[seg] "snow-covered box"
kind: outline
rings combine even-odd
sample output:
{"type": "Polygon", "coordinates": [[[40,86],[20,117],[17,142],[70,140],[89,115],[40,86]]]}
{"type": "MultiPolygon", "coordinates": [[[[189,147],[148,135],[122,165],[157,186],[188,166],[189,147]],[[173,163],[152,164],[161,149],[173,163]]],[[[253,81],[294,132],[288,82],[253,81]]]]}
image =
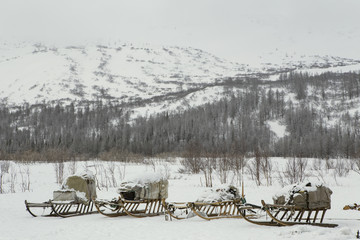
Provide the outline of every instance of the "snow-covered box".
{"type": "Polygon", "coordinates": [[[331,209],[331,196],[332,192],[330,188],[320,183],[307,182],[305,183],[297,184],[284,187],[280,192],[273,196],[274,204],[281,205],[295,205],[296,207],[308,209],[331,209]]]}
{"type": "Polygon", "coordinates": [[[79,175],[73,175],[66,178],[63,184],[61,189],[53,192],[53,201],[68,201],[85,202],[92,199],[92,198],[96,198],[96,189],[95,178],[93,174],[89,172],[79,175]]]}
{"type": "Polygon", "coordinates": [[[202,194],[196,201],[197,202],[205,202],[210,203],[226,201],[230,201],[235,200],[240,198],[238,188],[235,187],[230,185],[225,187],[213,189],[206,189],[202,194]]]}
{"type": "Polygon", "coordinates": [[[118,193],[122,195],[126,200],[145,200],[166,199],[168,196],[168,180],[164,179],[160,176],[154,176],[149,178],[149,177],[136,180],[128,182],[121,183],[118,189],[118,193]]]}

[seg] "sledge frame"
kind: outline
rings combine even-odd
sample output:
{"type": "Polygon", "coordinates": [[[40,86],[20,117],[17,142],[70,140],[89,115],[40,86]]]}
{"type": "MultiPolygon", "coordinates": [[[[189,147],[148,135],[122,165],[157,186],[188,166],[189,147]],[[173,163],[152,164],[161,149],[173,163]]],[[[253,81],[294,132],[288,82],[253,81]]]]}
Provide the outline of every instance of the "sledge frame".
{"type": "Polygon", "coordinates": [[[94,205],[93,201],[83,202],[69,201],[71,202],[54,201],[50,200],[46,202],[40,203],[30,203],[25,200],[25,202],[26,210],[34,217],[64,217],[62,218],[77,216],[97,213],[98,212],[94,210],[94,205]],[[43,212],[47,211],[49,213],[40,215],[33,213],[35,212],[30,209],[40,209],[38,208],[43,208],[43,212]]]}
{"type": "MultiPolygon", "coordinates": [[[[187,214],[193,212],[197,216],[208,221],[216,219],[227,218],[243,218],[240,212],[236,205],[243,203],[241,199],[234,199],[236,200],[231,200],[216,202],[178,202],[170,203],[162,202],[166,209],[166,213],[170,219],[174,218],[179,220],[188,218],[186,217],[181,217],[175,214],[175,211],[178,210],[187,214]]],[[[255,214],[251,213],[248,217],[255,217],[255,214]]],[[[245,210],[251,211],[252,207],[245,210]]]]}
{"type": "Polygon", "coordinates": [[[133,200],[128,200],[124,199],[122,195],[116,200],[109,201],[103,200],[94,200],[95,207],[99,213],[103,215],[108,217],[129,216],[140,218],[147,217],[158,216],[164,214],[165,209],[163,205],[164,199],[155,199],[133,200]]]}
{"type": "Polygon", "coordinates": [[[270,216],[270,221],[255,221],[246,216],[245,212],[243,207],[239,207],[240,212],[244,219],[249,222],[254,224],[266,226],[283,226],[304,225],[308,225],[324,227],[333,228],[339,226],[336,224],[323,223],[324,218],[325,214],[328,209],[326,208],[310,209],[298,207],[294,205],[286,205],[266,204],[264,200],[261,200],[262,208],[266,213],[269,218],[270,216]]]}

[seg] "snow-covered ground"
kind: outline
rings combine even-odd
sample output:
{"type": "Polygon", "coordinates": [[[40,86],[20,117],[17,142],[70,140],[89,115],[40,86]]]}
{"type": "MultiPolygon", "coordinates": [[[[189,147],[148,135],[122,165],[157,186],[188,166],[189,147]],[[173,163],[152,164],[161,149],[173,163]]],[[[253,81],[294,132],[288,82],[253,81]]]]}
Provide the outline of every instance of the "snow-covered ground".
{"type": "MultiPolygon", "coordinates": [[[[8,173],[3,176],[3,187],[8,193],[0,194],[0,240],[24,239],[85,239],[89,240],[96,239],[187,239],[289,239],[355,239],[356,232],[360,229],[360,211],[342,211],[344,205],[360,201],[359,183],[360,175],[351,170],[346,174],[339,176],[340,172],[333,169],[325,170],[325,160],[308,159],[307,164],[307,176],[305,180],[323,181],[333,190],[332,201],[332,208],[327,212],[325,222],[340,224],[337,228],[332,229],[310,226],[276,227],[257,226],[240,219],[224,219],[208,221],[195,217],[184,220],[165,221],[164,216],[137,219],[139,218],[126,217],[108,218],[99,214],[67,218],[34,218],[25,210],[24,199],[33,202],[42,202],[52,198],[52,192],[60,187],[56,182],[54,164],[46,163],[24,164],[11,162],[8,173]],[[21,183],[27,180],[26,168],[30,173],[30,191],[21,192],[21,183]],[[10,193],[12,175],[14,180],[16,193],[10,193]]],[[[75,165],[77,172],[89,170],[96,174],[98,181],[102,188],[98,193],[98,198],[111,198],[116,195],[116,188],[112,186],[107,169],[116,167],[115,176],[117,183],[157,172],[169,177],[169,196],[168,201],[194,201],[205,191],[203,174],[184,174],[177,171],[182,167],[179,163],[179,159],[168,161],[161,159],[146,161],[150,164],[136,164],[110,163],[98,161],[79,162],[75,165]]],[[[272,158],[273,170],[271,186],[257,186],[249,174],[245,173],[245,192],[248,203],[260,204],[261,199],[272,203],[272,196],[281,189],[278,177],[280,172],[284,169],[288,160],[281,158],[272,158]]],[[[74,168],[72,163],[65,163],[65,174],[69,174],[74,168]]],[[[221,187],[216,171],[213,176],[214,187],[221,187]]],[[[230,173],[227,182],[240,187],[230,173]]],[[[331,165],[335,166],[341,162],[333,159],[331,165]]],[[[267,182],[263,179],[263,185],[267,182]]]]}

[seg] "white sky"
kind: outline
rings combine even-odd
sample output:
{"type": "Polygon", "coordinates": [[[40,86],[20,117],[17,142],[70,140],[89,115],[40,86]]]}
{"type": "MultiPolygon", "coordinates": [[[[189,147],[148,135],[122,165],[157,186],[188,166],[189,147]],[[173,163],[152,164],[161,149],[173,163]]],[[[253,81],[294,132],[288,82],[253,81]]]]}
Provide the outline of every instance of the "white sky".
{"type": "Polygon", "coordinates": [[[293,52],[309,54],[334,55],[345,57],[360,58],[360,0],[245,0],[114,0],[0,0],[0,40],[7,41],[37,41],[58,44],[107,43],[120,40],[126,42],[189,46],[202,49],[228,59],[241,62],[278,49],[284,52],[293,52]]]}

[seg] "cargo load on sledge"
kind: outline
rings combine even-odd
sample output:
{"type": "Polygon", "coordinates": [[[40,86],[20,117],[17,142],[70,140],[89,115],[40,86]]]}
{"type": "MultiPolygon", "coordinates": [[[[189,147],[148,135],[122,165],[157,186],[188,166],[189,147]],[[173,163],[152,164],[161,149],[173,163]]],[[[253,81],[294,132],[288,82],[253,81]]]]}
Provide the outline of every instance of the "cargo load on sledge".
{"type": "Polygon", "coordinates": [[[307,182],[306,183],[298,184],[286,187],[280,192],[273,196],[274,204],[281,205],[293,205],[300,208],[309,209],[331,209],[331,198],[332,190],[324,185],[319,183],[307,182]]]}

